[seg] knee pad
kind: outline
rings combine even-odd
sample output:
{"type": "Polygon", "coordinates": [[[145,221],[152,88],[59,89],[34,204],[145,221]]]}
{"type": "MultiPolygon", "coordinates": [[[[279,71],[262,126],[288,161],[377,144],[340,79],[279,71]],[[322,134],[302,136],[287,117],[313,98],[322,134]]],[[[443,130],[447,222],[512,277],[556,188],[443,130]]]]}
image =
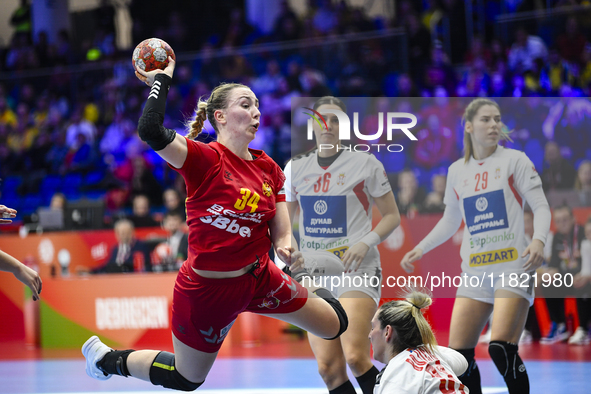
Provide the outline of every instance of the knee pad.
{"type": "Polygon", "coordinates": [[[489,345],[489,353],[493,361],[502,375],[507,385],[510,394],[523,393],[529,393],[530,391],[528,374],[524,365],[518,353],[518,345],[502,341],[491,341],[489,345]]]}
{"type": "Polygon", "coordinates": [[[488,351],[492,359],[502,376],[507,380],[514,380],[519,379],[520,376],[527,375],[526,369],[518,353],[518,346],[519,345],[503,341],[491,341],[489,345],[488,351]]]}
{"type": "Polygon", "coordinates": [[[314,291],[314,293],[325,300],[333,309],[336,313],[339,320],[339,330],[336,336],[329,338],[324,339],[330,340],[338,338],[341,334],[347,330],[348,326],[348,318],[344,309],[339,301],[333,297],[331,293],[327,289],[321,288],[314,291]]]}
{"type": "Polygon", "coordinates": [[[175,367],[175,357],[172,353],[161,351],[156,357],[152,363],[149,374],[151,383],[155,385],[160,385],[167,388],[184,391],[194,391],[203,384],[203,382],[197,383],[190,382],[177,371],[175,367]]]}

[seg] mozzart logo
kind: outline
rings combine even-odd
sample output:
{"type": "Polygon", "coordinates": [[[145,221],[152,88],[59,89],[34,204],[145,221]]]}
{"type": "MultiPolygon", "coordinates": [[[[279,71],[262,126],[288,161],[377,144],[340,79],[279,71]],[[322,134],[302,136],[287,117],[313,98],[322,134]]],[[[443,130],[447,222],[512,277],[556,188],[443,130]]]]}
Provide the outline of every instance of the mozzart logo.
{"type": "MultiPolygon", "coordinates": [[[[313,140],[313,126],[315,121],[321,129],[329,130],[327,119],[322,115],[332,115],[336,116],[339,126],[339,141],[351,140],[351,123],[347,114],[340,110],[334,109],[325,109],[318,111],[307,107],[303,108],[312,112],[312,113],[303,112],[310,117],[307,123],[307,140],[313,140]]],[[[398,112],[387,112],[386,117],[386,136],[388,141],[392,140],[393,132],[398,130],[403,132],[411,141],[417,141],[416,136],[411,133],[410,129],[418,124],[416,116],[410,113],[398,112]],[[403,123],[394,123],[394,118],[398,121],[401,119],[407,119],[411,122],[403,123]]],[[[382,112],[378,113],[379,122],[377,132],[370,134],[362,134],[359,130],[359,112],[353,112],[353,132],[358,139],[365,141],[373,141],[378,139],[384,134],[384,117],[382,112]]],[[[347,150],[368,152],[373,148],[379,152],[381,149],[390,152],[400,152],[404,149],[402,145],[398,144],[353,144],[349,146],[336,146],[337,150],[347,150]]],[[[331,144],[319,144],[319,151],[336,148],[331,144]]]]}

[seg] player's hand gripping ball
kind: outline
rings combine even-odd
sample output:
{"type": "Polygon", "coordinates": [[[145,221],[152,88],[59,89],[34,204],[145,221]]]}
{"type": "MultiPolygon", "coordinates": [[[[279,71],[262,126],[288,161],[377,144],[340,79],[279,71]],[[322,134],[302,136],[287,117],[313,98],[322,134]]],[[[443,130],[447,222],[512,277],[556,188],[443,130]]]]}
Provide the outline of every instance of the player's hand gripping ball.
{"type": "Polygon", "coordinates": [[[151,38],[143,41],[137,45],[133,53],[132,60],[133,66],[136,71],[140,69],[147,72],[157,69],[165,69],[168,64],[168,56],[171,56],[176,62],[176,58],[173,50],[169,44],[158,38],[151,38]]]}

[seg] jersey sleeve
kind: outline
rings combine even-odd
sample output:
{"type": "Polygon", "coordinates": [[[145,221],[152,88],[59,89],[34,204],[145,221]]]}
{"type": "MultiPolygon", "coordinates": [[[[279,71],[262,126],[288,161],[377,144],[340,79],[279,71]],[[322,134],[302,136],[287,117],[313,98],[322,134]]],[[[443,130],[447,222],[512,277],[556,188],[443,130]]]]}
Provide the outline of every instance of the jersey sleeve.
{"type": "Polygon", "coordinates": [[[368,162],[368,168],[369,174],[367,183],[367,187],[370,195],[375,198],[376,197],[380,197],[384,195],[392,190],[385,170],[383,165],[374,155],[370,155],[370,158],[368,162]]]}
{"type": "Polygon", "coordinates": [[[453,236],[461,226],[462,220],[462,212],[460,207],[459,198],[454,188],[456,176],[453,165],[449,168],[446,184],[446,189],[444,197],[444,202],[446,206],[442,217],[436,225],[426,237],[416,246],[421,249],[425,254],[446,241],[453,236]]]}
{"type": "Polygon", "coordinates": [[[202,182],[207,172],[211,167],[219,162],[219,154],[206,144],[188,139],[185,136],[188,150],[187,157],[182,167],[177,169],[169,164],[169,167],[173,169],[182,175],[185,181],[188,195],[192,195],[202,182]]]}
{"type": "Polygon", "coordinates": [[[444,199],[443,201],[446,206],[459,205],[459,197],[457,193],[454,188],[456,181],[457,176],[456,172],[456,167],[457,166],[453,165],[449,167],[446,182],[446,187],[444,195],[444,199]]]}
{"type": "Polygon", "coordinates": [[[525,193],[525,197],[532,210],[534,217],[534,230],[533,239],[537,239],[544,243],[544,246],[547,242],[547,236],[549,232],[551,224],[551,212],[542,187],[541,186],[529,190],[525,193]]]}
{"type": "Polygon", "coordinates": [[[458,376],[462,375],[468,367],[468,363],[465,357],[460,353],[448,347],[441,346],[437,346],[437,350],[442,358],[451,368],[454,373],[458,376]]]}
{"type": "Polygon", "coordinates": [[[292,161],[290,160],[286,165],[284,170],[285,180],[284,186],[285,196],[285,201],[289,202],[293,202],[297,201],[295,189],[292,182],[292,161]]]}
{"type": "Polygon", "coordinates": [[[523,195],[528,191],[534,188],[542,185],[542,181],[533,164],[531,160],[521,151],[519,157],[517,160],[516,167],[514,171],[515,186],[519,192],[523,195]]]}
{"type": "Polygon", "coordinates": [[[434,377],[426,373],[423,388],[422,393],[429,394],[440,394],[444,393],[457,394],[467,394],[468,392],[464,385],[457,380],[452,377],[448,376],[434,377]]]}
{"type": "Polygon", "coordinates": [[[276,202],[286,202],[286,190],[285,192],[286,175],[277,164],[273,161],[274,169],[274,177],[276,202]]]}
{"type": "MultiPolygon", "coordinates": [[[[456,376],[452,375],[456,372],[451,371],[449,366],[445,362],[437,361],[428,363],[425,368],[424,372],[423,389],[421,392],[427,394],[446,393],[463,394],[467,394],[466,388],[456,376]]],[[[464,360],[466,363],[466,368],[468,363],[464,360]]]]}

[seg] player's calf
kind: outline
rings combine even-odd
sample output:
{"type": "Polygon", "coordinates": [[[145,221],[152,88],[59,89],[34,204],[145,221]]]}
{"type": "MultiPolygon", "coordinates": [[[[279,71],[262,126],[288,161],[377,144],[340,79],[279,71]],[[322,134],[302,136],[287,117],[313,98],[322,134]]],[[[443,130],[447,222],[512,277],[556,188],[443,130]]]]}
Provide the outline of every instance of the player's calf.
{"type": "MultiPolygon", "coordinates": [[[[86,359],[86,371],[89,376],[99,380],[105,380],[114,375],[126,377],[131,376],[127,364],[128,356],[135,351],[130,349],[126,350],[114,350],[102,343],[98,337],[93,336],[82,346],[82,352],[86,359]]],[[[197,383],[191,382],[181,375],[177,370],[175,364],[175,358],[174,354],[167,352],[161,352],[157,354],[150,367],[149,374],[150,380],[152,384],[161,386],[172,389],[183,391],[194,391],[203,384],[203,382],[197,383]]]]}

